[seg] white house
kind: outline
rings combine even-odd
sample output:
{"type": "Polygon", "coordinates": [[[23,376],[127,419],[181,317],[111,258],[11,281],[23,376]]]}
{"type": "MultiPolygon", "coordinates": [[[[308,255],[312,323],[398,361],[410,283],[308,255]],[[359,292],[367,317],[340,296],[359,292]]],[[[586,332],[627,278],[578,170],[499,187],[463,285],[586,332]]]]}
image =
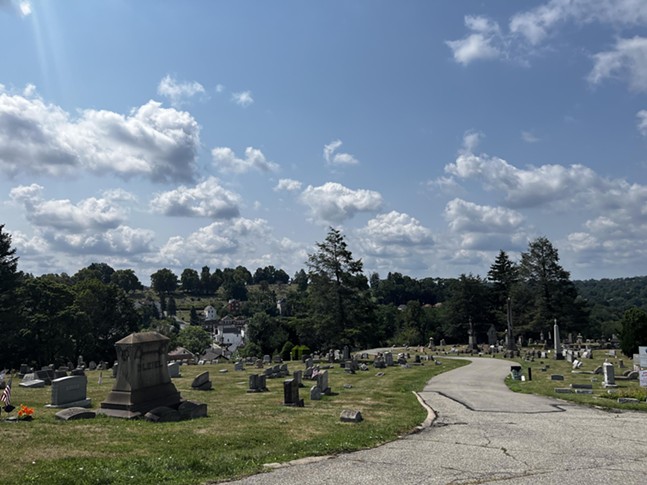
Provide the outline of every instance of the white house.
{"type": "Polygon", "coordinates": [[[203,310],[205,321],[210,321],[215,320],[218,318],[216,309],[213,306],[209,305],[203,310]]]}
{"type": "Polygon", "coordinates": [[[213,325],[214,332],[213,337],[216,344],[232,353],[239,347],[244,345],[247,328],[247,320],[241,317],[234,318],[230,315],[228,315],[213,325]]]}

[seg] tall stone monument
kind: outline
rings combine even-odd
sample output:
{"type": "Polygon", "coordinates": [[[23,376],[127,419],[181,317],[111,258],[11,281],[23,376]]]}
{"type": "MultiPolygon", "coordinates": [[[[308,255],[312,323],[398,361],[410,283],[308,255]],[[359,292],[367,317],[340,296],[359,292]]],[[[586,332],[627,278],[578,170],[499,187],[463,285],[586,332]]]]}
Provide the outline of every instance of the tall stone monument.
{"type": "Polygon", "coordinates": [[[110,416],[130,419],[145,415],[148,411],[161,406],[177,409],[181,402],[181,396],[172,382],[168,372],[167,357],[169,339],[156,332],[146,332],[142,333],[134,333],[115,343],[117,355],[118,369],[116,380],[112,390],[101,404],[98,412],[110,416]]]}
{"type": "Polygon", "coordinates": [[[563,360],[564,356],[562,352],[562,348],[560,339],[559,329],[556,318],[554,321],[553,336],[554,334],[554,342],[555,360],[563,360]]]}
{"type": "Polygon", "coordinates": [[[471,317],[469,319],[468,341],[468,349],[471,350],[478,350],[477,341],[474,329],[474,326],[471,317]]]}

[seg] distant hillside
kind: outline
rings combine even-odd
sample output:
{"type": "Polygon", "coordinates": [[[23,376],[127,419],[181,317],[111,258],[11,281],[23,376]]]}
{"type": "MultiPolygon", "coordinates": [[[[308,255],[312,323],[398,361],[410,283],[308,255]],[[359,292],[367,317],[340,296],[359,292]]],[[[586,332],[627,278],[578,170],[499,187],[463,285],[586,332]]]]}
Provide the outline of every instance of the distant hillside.
{"type": "Polygon", "coordinates": [[[613,333],[618,333],[620,329],[620,322],[625,311],[634,307],[642,308],[647,312],[647,276],[639,277],[593,280],[573,281],[580,295],[588,302],[591,308],[590,321],[590,327],[594,333],[593,337],[613,333]]]}

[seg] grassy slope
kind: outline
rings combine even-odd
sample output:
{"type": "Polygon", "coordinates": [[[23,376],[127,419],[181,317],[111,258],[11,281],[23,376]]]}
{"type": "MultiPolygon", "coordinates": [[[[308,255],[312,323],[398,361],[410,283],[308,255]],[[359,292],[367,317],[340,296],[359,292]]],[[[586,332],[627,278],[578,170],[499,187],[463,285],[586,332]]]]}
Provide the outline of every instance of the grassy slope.
{"type": "MultiPolygon", "coordinates": [[[[647,389],[640,388],[638,380],[615,380],[619,388],[611,390],[602,387],[604,378],[602,374],[596,375],[576,373],[572,373],[572,364],[565,360],[539,359],[535,358],[535,362],[524,362],[519,359],[514,359],[522,365],[522,372],[527,377],[528,366],[532,368],[532,381],[513,381],[510,377],[506,378],[506,383],[512,391],[539,394],[587,405],[591,405],[611,409],[629,409],[647,411],[647,389]],[[579,384],[593,384],[593,395],[577,394],[559,394],[555,392],[555,388],[568,388],[572,383],[579,384]],[[620,404],[616,401],[618,397],[638,397],[642,402],[638,404],[620,404]],[[553,381],[549,378],[553,374],[560,374],[564,376],[564,381],[553,381]],[[545,372],[540,370],[544,365],[549,366],[545,372]]],[[[593,371],[607,359],[614,365],[616,376],[621,375],[625,371],[632,368],[631,359],[619,357],[609,357],[606,350],[595,350],[593,359],[583,359],[584,364],[578,371],[593,371]],[[624,360],[626,369],[619,369],[619,360],[624,360]]]]}
{"type": "MultiPolygon", "coordinates": [[[[35,407],[35,421],[15,423],[0,422],[0,449],[3,465],[0,469],[0,483],[96,484],[143,483],[193,484],[238,477],[262,471],[264,463],[283,462],[306,456],[333,454],[376,446],[409,431],[425,419],[426,415],[411,391],[420,390],[432,376],[466,363],[446,360],[442,366],[427,365],[408,369],[394,367],[386,369],[384,377],[376,377],[376,369],[349,375],[338,368],[330,370],[329,384],[337,395],[325,397],[320,401],[309,401],[308,386],[300,391],[307,405],[303,408],[282,407],[282,379],[268,380],[269,393],[247,394],[248,375],[256,369],[234,372],[231,364],[207,366],[182,366],[182,377],[172,380],[184,398],[208,403],[209,417],[201,419],[176,423],[155,424],[143,421],[128,421],[100,416],[92,420],[62,422],[55,419],[55,411],[43,407],[49,400],[50,388],[28,390],[14,385],[13,402],[35,407]],[[215,389],[209,392],[192,391],[190,387],[193,376],[208,369],[215,389]],[[361,424],[345,424],[338,421],[341,409],[360,409],[365,419],[361,424]],[[352,384],[352,389],[344,389],[343,384],[352,384]]],[[[111,372],[104,372],[103,384],[98,384],[98,372],[88,372],[88,395],[96,409],[112,387],[111,372]]],[[[304,367],[301,363],[289,363],[290,372],[304,367]]]]}

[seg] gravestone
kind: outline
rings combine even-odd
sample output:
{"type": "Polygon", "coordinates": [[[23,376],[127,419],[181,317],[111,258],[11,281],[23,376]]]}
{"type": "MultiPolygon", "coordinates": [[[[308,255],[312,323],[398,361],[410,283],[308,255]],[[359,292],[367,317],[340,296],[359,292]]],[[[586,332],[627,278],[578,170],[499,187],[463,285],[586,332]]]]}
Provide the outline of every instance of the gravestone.
{"type": "Polygon", "coordinates": [[[346,410],[346,409],[341,412],[340,419],[343,422],[353,422],[355,423],[360,422],[364,419],[363,418],[360,411],[358,410],[346,410]]]}
{"type": "Polygon", "coordinates": [[[44,381],[40,379],[33,378],[28,380],[23,379],[19,384],[20,387],[27,388],[41,388],[45,387],[45,381],[44,381]]]}
{"type": "Polygon", "coordinates": [[[496,328],[492,325],[491,325],[488,330],[487,334],[488,338],[488,345],[492,346],[497,344],[497,335],[496,328]]]}
{"type": "Polygon", "coordinates": [[[112,368],[112,377],[115,378],[117,377],[118,373],[118,363],[116,360],[112,368]]]}
{"type": "Polygon", "coordinates": [[[238,360],[234,365],[234,371],[242,371],[244,370],[244,366],[242,361],[238,360]]]}
{"type": "Polygon", "coordinates": [[[30,368],[29,367],[27,364],[21,364],[20,367],[19,376],[20,378],[24,377],[24,375],[29,373],[30,372],[30,368]]]}
{"type": "Polygon", "coordinates": [[[603,387],[617,387],[615,383],[615,376],[614,367],[612,363],[604,362],[602,368],[603,366],[603,370],[604,378],[603,387]]]}
{"type": "Polygon", "coordinates": [[[299,398],[299,389],[298,385],[294,379],[288,379],[283,382],[284,388],[284,401],[283,405],[287,406],[300,407],[304,407],[304,400],[299,398]]]}
{"type": "Polygon", "coordinates": [[[51,381],[56,378],[53,370],[48,368],[43,368],[43,369],[36,371],[35,372],[36,378],[44,381],[46,385],[51,385],[51,381]]]}
{"type": "Polygon", "coordinates": [[[57,412],[54,416],[58,419],[66,421],[84,419],[92,419],[96,417],[96,412],[80,407],[70,407],[57,412]]]}
{"type": "Polygon", "coordinates": [[[68,376],[52,380],[51,387],[51,403],[45,406],[51,408],[58,408],[81,407],[81,408],[90,407],[92,401],[86,397],[87,389],[87,376],[68,376]]]}
{"type": "Polygon", "coordinates": [[[263,364],[269,364],[271,363],[271,359],[270,355],[264,355],[263,358],[263,364]]]}
{"type": "Polygon", "coordinates": [[[205,391],[211,390],[213,388],[212,383],[210,380],[209,372],[205,371],[195,377],[191,385],[192,389],[196,390],[205,391]]]}
{"type": "Polygon", "coordinates": [[[92,360],[89,364],[89,370],[92,371],[97,370],[97,364],[93,361],[92,360]]]}
{"type": "Polygon", "coordinates": [[[347,344],[343,347],[342,360],[346,361],[350,359],[350,348],[347,344]]]}
{"type": "Polygon", "coordinates": [[[172,362],[168,364],[168,367],[169,377],[174,378],[176,378],[181,377],[180,370],[180,364],[177,362],[172,362]]]}
{"type": "Polygon", "coordinates": [[[328,372],[329,371],[325,370],[324,371],[319,373],[317,376],[317,385],[320,389],[322,393],[327,395],[331,394],[331,390],[329,386],[328,385],[328,372]]]}
{"type": "Polygon", "coordinates": [[[303,380],[303,372],[302,370],[298,370],[293,372],[293,380],[294,378],[297,383],[299,387],[304,387],[302,380],[303,380]]]}
{"type": "Polygon", "coordinates": [[[559,327],[556,319],[553,327],[554,335],[554,345],[555,357],[554,355],[555,360],[563,360],[564,358],[562,351],[562,346],[560,340],[559,327]]]}
{"type": "Polygon", "coordinates": [[[112,390],[101,404],[100,413],[110,416],[130,419],[138,417],[157,407],[164,406],[177,409],[181,401],[181,396],[172,382],[168,372],[167,359],[169,339],[156,332],[132,333],[115,343],[118,365],[118,374],[112,390]]]}
{"type": "Polygon", "coordinates": [[[268,391],[266,384],[266,377],[256,374],[250,374],[248,381],[248,388],[247,392],[249,393],[264,392],[268,391]]]}
{"type": "Polygon", "coordinates": [[[178,409],[181,419],[194,419],[202,417],[207,417],[207,405],[204,403],[199,403],[194,401],[186,400],[179,405],[178,409]]]}
{"type": "Polygon", "coordinates": [[[165,406],[159,406],[147,412],[143,417],[148,421],[159,423],[172,422],[176,422],[181,420],[180,414],[176,409],[165,406]]]}
{"type": "Polygon", "coordinates": [[[550,379],[554,381],[558,381],[556,380],[563,381],[564,379],[564,375],[554,374],[550,376],[550,379]]]}
{"type": "Polygon", "coordinates": [[[322,395],[321,391],[317,385],[315,385],[310,388],[310,399],[313,400],[321,400],[322,396],[322,395]]]}
{"type": "Polygon", "coordinates": [[[388,366],[394,366],[394,362],[392,353],[390,352],[385,352],[384,355],[384,361],[387,367],[388,366]]]}

